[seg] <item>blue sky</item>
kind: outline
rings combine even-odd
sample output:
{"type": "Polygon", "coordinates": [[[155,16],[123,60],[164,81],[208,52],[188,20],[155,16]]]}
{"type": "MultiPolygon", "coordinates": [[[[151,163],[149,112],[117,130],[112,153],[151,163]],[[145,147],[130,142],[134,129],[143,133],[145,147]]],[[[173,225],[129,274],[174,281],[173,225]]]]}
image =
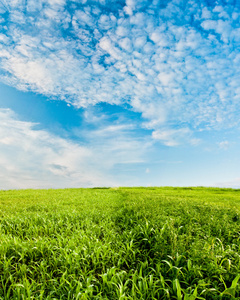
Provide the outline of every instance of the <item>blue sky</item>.
{"type": "Polygon", "coordinates": [[[240,188],[239,132],[240,123],[240,2],[235,0],[216,1],[178,0],[94,0],[0,0],[0,189],[111,186],[212,186],[240,188]]]}

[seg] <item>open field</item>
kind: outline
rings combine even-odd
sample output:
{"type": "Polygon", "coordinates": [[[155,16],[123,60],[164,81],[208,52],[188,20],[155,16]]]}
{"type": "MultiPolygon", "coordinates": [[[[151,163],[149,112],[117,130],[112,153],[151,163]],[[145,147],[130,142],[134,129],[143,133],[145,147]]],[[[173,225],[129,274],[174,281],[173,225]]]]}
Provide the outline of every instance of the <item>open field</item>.
{"type": "Polygon", "coordinates": [[[80,189],[46,190],[0,191],[0,299],[152,299],[240,299],[240,190],[209,188],[121,188],[117,189],[80,189]]]}

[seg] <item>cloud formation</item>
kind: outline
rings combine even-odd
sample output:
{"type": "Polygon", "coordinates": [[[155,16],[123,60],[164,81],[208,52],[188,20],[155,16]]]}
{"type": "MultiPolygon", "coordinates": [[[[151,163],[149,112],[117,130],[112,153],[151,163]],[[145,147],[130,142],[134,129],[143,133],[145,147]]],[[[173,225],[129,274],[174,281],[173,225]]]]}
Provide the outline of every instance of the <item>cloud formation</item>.
{"type": "Polygon", "coordinates": [[[19,121],[11,110],[1,109],[0,114],[1,123],[0,130],[0,142],[1,188],[21,187],[22,188],[30,187],[39,188],[57,186],[57,187],[66,186],[81,186],[102,185],[101,177],[96,167],[92,170],[89,162],[94,156],[90,149],[78,145],[71,142],[50,134],[47,131],[34,129],[34,124],[27,122],[19,121]]]}
{"type": "Polygon", "coordinates": [[[235,178],[230,181],[225,182],[221,182],[215,183],[214,187],[215,186],[218,187],[229,188],[240,189],[240,178],[235,178]]]}
{"type": "MultiPolygon", "coordinates": [[[[147,142],[144,147],[140,147],[142,141],[130,136],[129,129],[122,125],[103,125],[97,130],[92,128],[90,145],[82,144],[59,137],[44,130],[37,129],[35,123],[21,121],[10,109],[0,109],[0,164],[1,168],[0,177],[0,189],[23,188],[48,188],[107,186],[125,185],[128,183],[118,176],[112,177],[111,171],[115,164],[119,164],[139,162],[143,161],[145,153],[147,149],[147,142]]],[[[87,133],[81,132],[81,135],[89,134],[89,130],[87,133]]]]}
{"type": "Polygon", "coordinates": [[[183,140],[192,143],[194,131],[231,127],[239,125],[239,118],[236,113],[240,108],[239,68],[240,58],[239,46],[240,40],[240,6],[234,1],[210,1],[197,1],[171,0],[167,1],[153,0],[129,0],[123,1],[101,0],[78,1],[70,0],[29,0],[25,2],[20,0],[0,1],[0,41],[1,81],[22,90],[33,91],[55,99],[63,100],[78,107],[87,107],[100,103],[116,104],[121,106],[128,105],[131,110],[141,113],[144,120],[143,126],[153,131],[153,137],[166,145],[173,146],[180,144],[180,139],[174,136],[183,136],[183,140]]]}

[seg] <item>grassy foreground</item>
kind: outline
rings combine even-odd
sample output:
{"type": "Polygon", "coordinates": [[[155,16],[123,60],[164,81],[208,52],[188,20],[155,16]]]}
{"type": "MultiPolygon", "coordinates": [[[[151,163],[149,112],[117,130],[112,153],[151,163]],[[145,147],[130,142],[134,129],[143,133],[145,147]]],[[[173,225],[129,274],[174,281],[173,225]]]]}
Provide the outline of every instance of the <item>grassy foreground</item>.
{"type": "Polygon", "coordinates": [[[80,189],[46,190],[0,191],[0,299],[155,299],[182,299],[186,300],[203,299],[240,299],[240,190],[204,188],[121,188],[117,189],[80,189]]]}

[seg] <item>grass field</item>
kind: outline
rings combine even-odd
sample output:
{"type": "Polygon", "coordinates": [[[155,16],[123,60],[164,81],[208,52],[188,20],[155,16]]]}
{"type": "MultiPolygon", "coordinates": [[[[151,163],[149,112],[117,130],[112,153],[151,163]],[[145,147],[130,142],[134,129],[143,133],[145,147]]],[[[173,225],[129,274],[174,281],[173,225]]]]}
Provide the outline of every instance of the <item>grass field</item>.
{"type": "Polygon", "coordinates": [[[80,189],[0,191],[0,299],[164,299],[240,299],[240,190],[209,188],[121,188],[117,189],[80,189]]]}

